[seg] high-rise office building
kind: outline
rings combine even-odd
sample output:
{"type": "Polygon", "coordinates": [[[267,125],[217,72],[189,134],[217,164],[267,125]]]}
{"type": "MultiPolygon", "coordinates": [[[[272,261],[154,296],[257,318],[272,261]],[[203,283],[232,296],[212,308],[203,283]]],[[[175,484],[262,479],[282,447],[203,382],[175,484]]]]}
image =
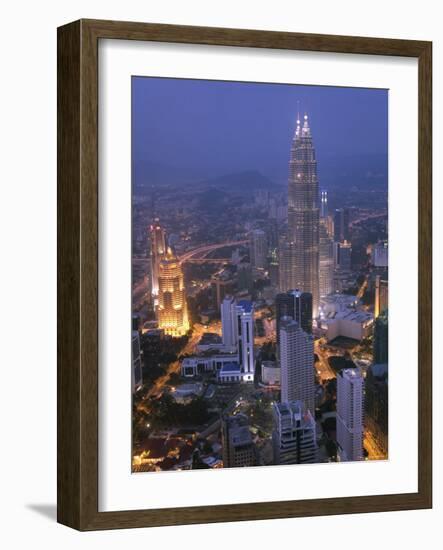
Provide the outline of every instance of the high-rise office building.
{"type": "Polygon", "coordinates": [[[237,268],[237,286],[238,290],[246,290],[251,293],[253,289],[253,276],[251,264],[243,261],[238,263],[237,268]]]}
{"type": "Polygon", "coordinates": [[[256,229],[251,232],[250,237],[250,256],[251,262],[253,267],[257,269],[265,269],[267,260],[267,238],[266,233],[260,229],[256,229]]]}
{"type": "Polygon", "coordinates": [[[225,297],[232,294],[235,289],[235,280],[232,272],[228,269],[223,269],[222,271],[214,274],[211,278],[211,287],[215,308],[220,308],[222,302],[225,297]]]}
{"type": "Polygon", "coordinates": [[[388,363],[389,340],[388,337],[388,310],[386,309],[375,319],[374,328],[373,345],[373,349],[374,363],[388,363]]]}
{"type": "Polygon", "coordinates": [[[139,314],[133,313],[132,318],[131,327],[132,325],[132,331],[140,331],[141,327],[141,318],[139,314]]]}
{"type": "Polygon", "coordinates": [[[328,193],[326,189],[322,189],[320,192],[320,219],[324,219],[328,217],[328,193]]]}
{"type": "Polygon", "coordinates": [[[305,292],[310,292],[313,297],[313,316],[317,318],[319,303],[319,196],[317,174],[317,165],[313,143],[307,115],[305,115],[303,126],[301,126],[301,121],[297,118],[297,125],[291,148],[289,171],[288,194],[288,240],[295,243],[295,261],[293,267],[295,274],[296,284],[291,288],[298,288],[305,292]]]}
{"type": "Polygon", "coordinates": [[[375,293],[374,314],[374,318],[376,318],[388,308],[388,280],[382,279],[380,275],[376,275],[375,284],[375,293]]]}
{"type": "Polygon", "coordinates": [[[249,426],[247,417],[243,414],[237,414],[237,415],[223,418],[222,423],[222,428],[223,466],[226,468],[256,466],[258,463],[258,459],[257,450],[253,441],[249,426]]]}
{"type": "Polygon", "coordinates": [[[254,350],[254,310],[252,302],[247,300],[243,300],[236,302],[234,298],[228,296],[223,301],[221,307],[222,333],[223,344],[227,351],[233,352],[237,350],[241,374],[244,381],[252,382],[254,378],[255,365],[254,350]]]}
{"type": "Polygon", "coordinates": [[[278,247],[278,243],[279,235],[278,225],[276,220],[271,219],[266,222],[264,228],[267,239],[267,247],[268,251],[274,249],[278,247]]]}
{"type": "Polygon", "coordinates": [[[272,248],[269,255],[268,260],[268,265],[269,277],[272,287],[277,288],[279,287],[279,267],[278,248],[272,248]]]}
{"type": "Polygon", "coordinates": [[[388,364],[373,364],[368,368],[365,383],[365,424],[367,428],[371,433],[382,452],[386,457],[388,452],[388,364]]]}
{"type": "Polygon", "coordinates": [[[230,352],[237,350],[238,335],[237,316],[237,305],[235,299],[231,296],[226,296],[221,305],[221,313],[222,335],[223,347],[230,352]]]}
{"type": "Polygon", "coordinates": [[[297,287],[296,282],[297,282],[294,267],[296,260],[296,247],[295,243],[282,238],[279,243],[278,257],[279,271],[279,284],[278,286],[281,293],[297,287]]]}
{"type": "Polygon", "coordinates": [[[281,324],[281,319],[285,317],[290,317],[294,320],[297,321],[303,330],[308,333],[312,333],[312,293],[302,292],[298,290],[291,290],[285,293],[278,293],[275,300],[276,308],[276,319],[277,341],[279,345],[280,339],[279,335],[281,324]]]}
{"type": "Polygon", "coordinates": [[[142,376],[142,362],[141,358],[140,337],[140,333],[136,330],[132,330],[132,372],[131,376],[132,380],[132,389],[133,393],[137,392],[142,386],[143,381],[142,376]]]}
{"type": "Polygon", "coordinates": [[[158,295],[159,289],[158,279],[159,275],[159,266],[160,262],[166,253],[166,234],[160,223],[158,218],[156,218],[149,228],[150,250],[151,291],[151,292],[155,299],[158,295]]]}
{"type": "Polygon", "coordinates": [[[374,245],[372,254],[373,264],[376,267],[388,267],[388,241],[381,241],[374,245]]]}
{"type": "Polygon", "coordinates": [[[345,241],[350,241],[349,218],[349,208],[341,208],[334,211],[334,241],[339,242],[345,241]]]}
{"type": "Polygon", "coordinates": [[[329,236],[324,218],[320,221],[319,232],[319,287],[320,297],[328,296],[333,290],[334,261],[333,254],[333,241],[329,236]]]}
{"type": "Polygon", "coordinates": [[[334,242],[333,246],[334,254],[334,267],[339,271],[343,272],[350,271],[351,269],[352,247],[351,243],[347,241],[341,242],[334,242]]]}
{"type": "Polygon", "coordinates": [[[363,403],[364,399],[363,382],[363,378],[359,369],[344,369],[340,371],[337,377],[337,442],[341,450],[342,460],[353,461],[363,460],[363,403]]]}
{"type": "Polygon", "coordinates": [[[297,322],[289,318],[283,318],[280,322],[280,342],[279,349],[281,369],[281,401],[284,402],[299,400],[303,402],[305,407],[312,412],[315,410],[314,356],[313,341],[313,337],[309,334],[305,332],[297,322]]]}
{"type": "Polygon", "coordinates": [[[314,463],[318,462],[316,436],[316,427],[314,418],[309,410],[304,410],[304,404],[300,401],[291,401],[293,402],[274,403],[273,410],[273,432],[272,436],[273,444],[273,452],[274,464],[301,464],[314,463]]]}
{"type": "Polygon", "coordinates": [[[159,289],[158,296],[158,318],[159,328],[164,329],[165,333],[174,336],[184,336],[189,329],[189,325],[187,307],[183,275],[180,263],[175,255],[169,247],[166,253],[159,263],[158,280],[159,289]]]}

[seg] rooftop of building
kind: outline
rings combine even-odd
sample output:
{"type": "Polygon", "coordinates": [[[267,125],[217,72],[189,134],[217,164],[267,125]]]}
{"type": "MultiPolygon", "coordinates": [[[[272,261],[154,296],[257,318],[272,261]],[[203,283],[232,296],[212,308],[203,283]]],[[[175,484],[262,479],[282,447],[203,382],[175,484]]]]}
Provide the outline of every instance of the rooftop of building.
{"type": "Polygon", "coordinates": [[[264,360],[266,361],[262,361],[262,367],[267,368],[280,368],[280,364],[276,361],[268,360],[264,360]]]}
{"type": "Polygon", "coordinates": [[[321,322],[327,324],[335,322],[340,320],[344,320],[361,324],[366,323],[373,320],[373,313],[364,310],[348,309],[344,309],[337,311],[332,311],[326,314],[323,314],[321,318],[321,322]]]}
{"type": "Polygon", "coordinates": [[[174,391],[177,397],[195,395],[201,393],[203,388],[202,384],[198,382],[194,383],[186,383],[176,387],[174,391]]]}
{"type": "Polygon", "coordinates": [[[230,432],[230,439],[233,444],[238,446],[242,445],[246,445],[252,442],[252,435],[250,431],[248,426],[243,426],[239,427],[234,427],[230,432]]]}
{"type": "Polygon", "coordinates": [[[336,313],[335,318],[338,319],[345,319],[351,321],[362,323],[373,319],[373,314],[367,311],[363,310],[352,310],[348,311],[344,310],[345,311],[340,311],[336,313]]]}
{"type": "Polygon", "coordinates": [[[238,374],[242,371],[239,364],[235,362],[230,362],[232,363],[225,363],[221,368],[221,373],[224,374],[232,373],[233,374],[238,374]]]}
{"type": "Polygon", "coordinates": [[[237,305],[243,309],[246,313],[251,313],[253,309],[253,305],[252,301],[248,300],[241,300],[237,302],[237,305]]]}
{"type": "Polygon", "coordinates": [[[198,344],[199,345],[220,344],[222,343],[222,338],[217,333],[205,332],[202,336],[198,344]]]}
{"type": "Polygon", "coordinates": [[[334,293],[328,295],[320,299],[321,304],[329,304],[340,305],[349,307],[350,306],[357,306],[361,301],[354,295],[338,293],[334,293]]]}
{"type": "Polygon", "coordinates": [[[347,379],[351,381],[359,379],[362,379],[362,375],[360,370],[357,368],[348,368],[346,369],[342,369],[339,373],[340,376],[347,379]]]}
{"type": "Polygon", "coordinates": [[[386,363],[377,363],[370,366],[369,369],[374,377],[379,378],[384,378],[388,376],[388,364],[386,363]]]}
{"type": "Polygon", "coordinates": [[[315,421],[310,411],[304,409],[303,401],[296,400],[294,401],[278,403],[274,403],[274,413],[279,418],[283,424],[292,424],[297,422],[301,422],[301,427],[311,427],[315,425],[315,421]]]}
{"type": "Polygon", "coordinates": [[[228,360],[233,359],[238,356],[234,353],[220,353],[216,350],[209,350],[201,353],[197,355],[192,356],[183,358],[182,363],[183,366],[190,366],[200,361],[203,362],[207,360],[212,359],[216,361],[219,360],[224,361],[228,360]]]}
{"type": "Polygon", "coordinates": [[[247,417],[243,414],[237,414],[237,415],[228,417],[224,419],[227,425],[230,441],[235,445],[244,445],[250,443],[252,440],[252,435],[249,429],[249,425],[247,417]]]}

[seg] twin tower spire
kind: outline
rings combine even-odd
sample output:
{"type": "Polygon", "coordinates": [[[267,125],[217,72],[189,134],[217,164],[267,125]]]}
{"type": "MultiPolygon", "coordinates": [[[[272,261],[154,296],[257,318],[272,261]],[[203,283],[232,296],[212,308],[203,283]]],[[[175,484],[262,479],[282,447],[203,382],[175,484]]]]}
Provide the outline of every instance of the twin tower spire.
{"type": "Polygon", "coordinates": [[[303,119],[303,126],[301,126],[301,122],[300,115],[301,114],[297,113],[296,127],[295,134],[295,139],[298,139],[304,137],[310,137],[311,135],[310,127],[309,126],[308,117],[307,113],[304,114],[303,119]]]}

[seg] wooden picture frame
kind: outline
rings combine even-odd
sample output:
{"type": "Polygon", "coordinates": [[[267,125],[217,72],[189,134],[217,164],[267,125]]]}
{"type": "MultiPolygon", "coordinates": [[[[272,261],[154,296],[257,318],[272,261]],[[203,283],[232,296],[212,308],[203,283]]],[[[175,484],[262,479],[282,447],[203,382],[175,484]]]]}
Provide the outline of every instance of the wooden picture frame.
{"type": "Polygon", "coordinates": [[[80,530],[91,530],[310,516],[430,508],[432,504],[432,377],[431,369],[432,225],[431,215],[432,199],[432,117],[431,96],[432,46],[431,42],[372,38],[321,35],[92,20],[80,20],[58,28],[58,522],[80,530]],[[98,511],[98,251],[98,43],[100,39],[132,40],[245,47],[410,57],[418,58],[419,126],[419,297],[418,456],[418,492],[414,493],[257,503],[109,512],[98,511]]]}

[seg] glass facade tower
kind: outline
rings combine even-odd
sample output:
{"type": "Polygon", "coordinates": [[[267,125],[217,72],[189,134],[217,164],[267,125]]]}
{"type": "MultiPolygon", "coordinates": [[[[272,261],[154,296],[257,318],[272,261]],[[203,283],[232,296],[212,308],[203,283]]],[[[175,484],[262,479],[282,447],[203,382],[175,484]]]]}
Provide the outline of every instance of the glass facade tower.
{"type": "Polygon", "coordinates": [[[290,241],[295,243],[295,253],[293,269],[296,281],[295,287],[305,292],[311,292],[313,299],[313,318],[317,317],[319,302],[319,191],[317,175],[317,165],[313,143],[307,115],[304,115],[303,127],[298,119],[295,133],[292,143],[289,170],[288,193],[288,236],[290,241]]]}

